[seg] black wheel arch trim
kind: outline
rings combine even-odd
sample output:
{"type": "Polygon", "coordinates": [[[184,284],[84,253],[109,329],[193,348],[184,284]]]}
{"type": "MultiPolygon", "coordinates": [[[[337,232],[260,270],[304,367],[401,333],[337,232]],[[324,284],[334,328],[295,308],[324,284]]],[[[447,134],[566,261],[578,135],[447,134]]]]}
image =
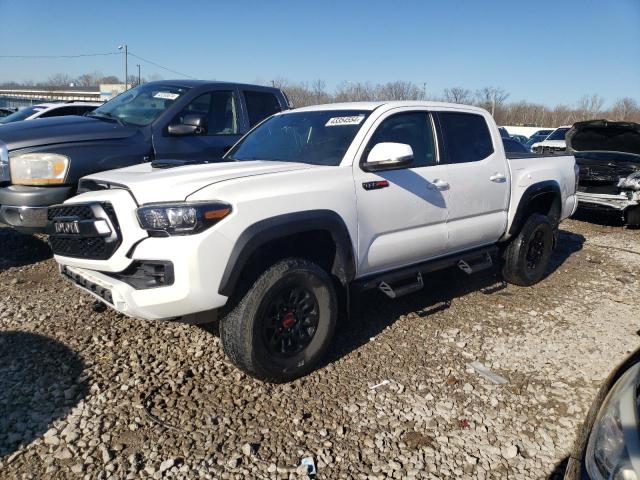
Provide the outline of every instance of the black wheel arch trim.
{"type": "MultiPolygon", "coordinates": [[[[537,197],[551,193],[561,201],[561,191],[558,182],[554,180],[545,180],[547,181],[538,182],[527,187],[521,198],[509,230],[509,235],[516,235],[521,229],[527,219],[527,211],[528,207],[537,197]]],[[[561,204],[559,208],[563,208],[561,204]]]]}
{"type": "Polygon", "coordinates": [[[242,272],[253,253],[269,242],[297,234],[319,230],[329,232],[336,246],[336,254],[331,271],[345,287],[355,276],[355,259],[352,241],[345,223],[341,216],[332,210],[309,210],[280,215],[262,220],[246,228],[238,238],[233,248],[222,276],[218,292],[227,297],[232,295],[242,272]]]}

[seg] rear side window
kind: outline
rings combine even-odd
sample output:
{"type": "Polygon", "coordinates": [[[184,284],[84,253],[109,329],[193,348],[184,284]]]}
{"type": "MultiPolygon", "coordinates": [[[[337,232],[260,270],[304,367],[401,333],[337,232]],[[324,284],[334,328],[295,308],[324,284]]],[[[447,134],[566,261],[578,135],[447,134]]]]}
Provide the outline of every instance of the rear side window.
{"type": "Polygon", "coordinates": [[[489,156],[494,151],[489,129],[484,118],[480,115],[454,112],[441,112],[438,114],[442,128],[443,140],[447,154],[449,163],[462,163],[479,161],[489,156]]]}
{"type": "Polygon", "coordinates": [[[281,110],[278,100],[274,94],[266,92],[252,91],[243,91],[247,107],[250,127],[252,127],[266,118],[281,110]]]}

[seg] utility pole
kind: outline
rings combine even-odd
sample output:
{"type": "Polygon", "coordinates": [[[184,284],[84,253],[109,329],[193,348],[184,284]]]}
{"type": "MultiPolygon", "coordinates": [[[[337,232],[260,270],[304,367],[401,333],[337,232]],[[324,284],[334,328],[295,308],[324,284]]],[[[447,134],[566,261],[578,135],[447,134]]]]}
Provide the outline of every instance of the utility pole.
{"type": "Polygon", "coordinates": [[[139,86],[141,83],[141,68],[140,64],[137,64],[138,72],[138,81],[137,85],[139,86]]]}
{"type": "Polygon", "coordinates": [[[492,117],[493,117],[495,113],[496,95],[496,88],[492,89],[492,106],[491,113],[492,117]]]}
{"type": "Polygon", "coordinates": [[[128,47],[127,43],[122,45],[118,46],[119,51],[124,49],[125,57],[125,90],[128,90],[128,47]]]}

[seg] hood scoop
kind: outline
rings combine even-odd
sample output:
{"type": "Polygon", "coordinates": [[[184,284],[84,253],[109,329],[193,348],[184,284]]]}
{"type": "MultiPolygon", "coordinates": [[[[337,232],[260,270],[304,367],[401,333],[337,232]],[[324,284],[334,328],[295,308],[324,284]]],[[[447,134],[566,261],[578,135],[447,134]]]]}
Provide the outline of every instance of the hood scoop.
{"type": "Polygon", "coordinates": [[[591,121],[576,122],[566,135],[567,149],[570,153],[579,152],[618,152],[636,155],[640,155],[640,124],[632,122],[619,122],[604,120],[591,120],[591,121]]]}

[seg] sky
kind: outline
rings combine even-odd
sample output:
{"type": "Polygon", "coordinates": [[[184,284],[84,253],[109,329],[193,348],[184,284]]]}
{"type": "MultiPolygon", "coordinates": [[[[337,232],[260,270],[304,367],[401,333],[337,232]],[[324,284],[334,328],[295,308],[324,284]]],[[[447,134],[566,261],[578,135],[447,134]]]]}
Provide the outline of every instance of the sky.
{"type": "MultiPolygon", "coordinates": [[[[99,2],[67,0],[0,0],[0,81],[43,80],[59,71],[74,76],[97,70],[104,74],[124,77],[124,59],[122,54],[65,59],[6,58],[18,55],[71,55],[118,52],[117,46],[126,42],[131,53],[194,78],[252,82],[284,78],[295,83],[323,79],[330,90],[343,81],[380,83],[397,80],[411,81],[422,87],[426,81],[427,96],[440,96],[444,88],[458,86],[473,90],[487,86],[503,87],[510,95],[508,101],[526,100],[551,106],[559,104],[572,105],[585,94],[600,94],[609,106],[616,98],[631,97],[640,102],[640,0],[540,0],[521,2],[494,0],[362,0],[188,1],[103,0],[99,2]]],[[[143,77],[177,78],[181,76],[130,56],[129,72],[136,70],[135,64],[140,63],[143,77]]]]}

